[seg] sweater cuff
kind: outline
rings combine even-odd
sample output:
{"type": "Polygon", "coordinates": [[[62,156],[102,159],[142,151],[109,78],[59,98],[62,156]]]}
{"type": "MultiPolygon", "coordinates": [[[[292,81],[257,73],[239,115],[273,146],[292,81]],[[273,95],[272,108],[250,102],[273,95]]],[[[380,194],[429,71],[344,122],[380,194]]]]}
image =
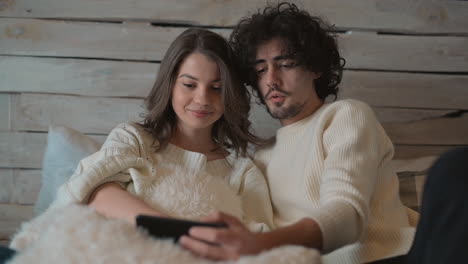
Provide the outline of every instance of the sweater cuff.
{"type": "Polygon", "coordinates": [[[325,254],[348,244],[355,242],[359,237],[361,233],[361,226],[358,214],[354,208],[344,201],[338,200],[328,202],[320,207],[312,214],[309,216],[318,224],[322,234],[323,242],[323,246],[322,253],[325,254]]]}

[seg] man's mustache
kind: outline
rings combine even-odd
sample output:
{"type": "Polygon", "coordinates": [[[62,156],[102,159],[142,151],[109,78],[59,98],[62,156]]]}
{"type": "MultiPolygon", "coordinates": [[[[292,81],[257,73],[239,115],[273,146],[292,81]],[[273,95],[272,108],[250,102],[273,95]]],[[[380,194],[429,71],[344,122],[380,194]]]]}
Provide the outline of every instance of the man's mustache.
{"type": "Polygon", "coordinates": [[[270,87],[270,88],[266,95],[265,93],[264,99],[268,99],[271,93],[274,92],[278,92],[284,94],[286,96],[288,96],[292,93],[283,90],[277,87],[270,87]]]}

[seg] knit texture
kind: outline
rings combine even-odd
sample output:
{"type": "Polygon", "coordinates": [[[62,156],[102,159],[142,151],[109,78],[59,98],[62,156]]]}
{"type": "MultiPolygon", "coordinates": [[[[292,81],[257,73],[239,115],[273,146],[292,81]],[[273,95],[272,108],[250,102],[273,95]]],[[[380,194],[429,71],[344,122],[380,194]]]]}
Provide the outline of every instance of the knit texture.
{"type": "Polygon", "coordinates": [[[388,165],[393,156],[393,145],[368,105],[355,100],[343,100],[325,104],[312,115],[278,130],[275,143],[257,152],[256,162],[266,175],[270,189],[274,213],[274,224],[279,227],[292,224],[305,217],[312,218],[318,223],[323,235],[323,245],[324,263],[362,263],[407,253],[411,245],[414,234],[414,227],[410,226],[406,209],[401,203],[398,192],[398,178],[388,165]]]}
{"type": "Polygon", "coordinates": [[[65,206],[71,203],[81,203],[86,202],[89,196],[96,187],[107,182],[119,182],[131,193],[165,215],[188,219],[197,219],[206,216],[216,209],[240,218],[252,231],[267,231],[272,225],[272,211],[268,189],[264,178],[261,172],[249,158],[237,158],[233,152],[224,159],[208,161],[204,154],[188,151],[171,144],[156,153],[153,147],[153,137],[140,126],[133,123],[123,123],[112,130],[102,147],[101,150],[82,160],[70,180],[60,187],[57,198],[51,207],[65,206]]]}

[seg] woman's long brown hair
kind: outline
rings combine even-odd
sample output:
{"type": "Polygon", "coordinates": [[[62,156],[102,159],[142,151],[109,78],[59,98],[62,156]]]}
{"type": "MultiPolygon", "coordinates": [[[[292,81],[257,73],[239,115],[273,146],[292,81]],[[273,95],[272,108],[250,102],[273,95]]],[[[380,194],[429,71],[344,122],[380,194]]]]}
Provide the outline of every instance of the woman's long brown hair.
{"type": "Polygon", "coordinates": [[[185,31],[175,39],[167,51],[161,63],[156,81],[151,91],[145,101],[146,112],[142,125],[155,139],[153,145],[158,151],[167,145],[176,126],[177,119],[171,103],[172,90],[181,64],[187,56],[195,52],[203,54],[217,63],[220,71],[222,99],[224,106],[224,113],[220,119],[215,122],[212,131],[212,140],[221,147],[233,149],[237,155],[246,156],[248,143],[256,145],[263,143],[263,141],[251,133],[251,123],[248,119],[250,108],[250,96],[247,90],[240,82],[237,68],[231,48],[225,39],[216,33],[204,29],[192,28],[185,31]]]}

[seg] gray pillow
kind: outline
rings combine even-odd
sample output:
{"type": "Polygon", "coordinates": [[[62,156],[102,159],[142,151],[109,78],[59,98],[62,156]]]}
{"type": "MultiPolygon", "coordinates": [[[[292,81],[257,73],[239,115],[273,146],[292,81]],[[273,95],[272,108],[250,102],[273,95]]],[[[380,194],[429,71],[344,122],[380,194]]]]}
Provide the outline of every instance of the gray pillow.
{"type": "Polygon", "coordinates": [[[423,189],[428,170],[433,163],[437,158],[437,156],[426,156],[418,158],[403,160],[393,160],[390,164],[392,168],[397,174],[399,178],[399,186],[400,196],[402,201],[404,205],[416,211],[419,211],[422,200],[423,189]]]}
{"type": "Polygon", "coordinates": [[[66,182],[73,173],[81,159],[99,150],[101,144],[89,137],[73,129],[62,126],[50,126],[47,141],[47,145],[43,159],[42,170],[42,185],[39,194],[37,203],[35,204],[34,213],[38,215],[47,209],[52,202],[56,197],[57,189],[65,182],[66,182]]]}

